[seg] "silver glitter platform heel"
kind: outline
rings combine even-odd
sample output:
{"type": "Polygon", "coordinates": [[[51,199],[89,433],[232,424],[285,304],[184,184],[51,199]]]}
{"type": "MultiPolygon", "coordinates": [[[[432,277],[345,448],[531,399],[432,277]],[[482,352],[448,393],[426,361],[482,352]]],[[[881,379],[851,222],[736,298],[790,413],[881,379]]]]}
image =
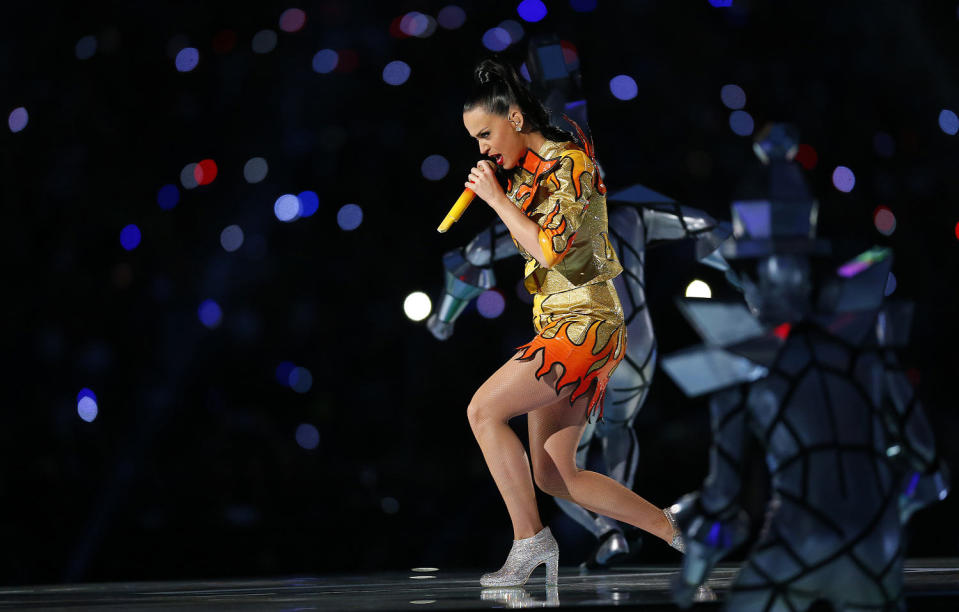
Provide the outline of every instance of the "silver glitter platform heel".
{"type": "Polygon", "coordinates": [[[502,586],[519,586],[525,584],[532,572],[540,565],[546,564],[546,585],[556,585],[558,577],[558,545],[547,526],[533,537],[518,540],[514,540],[506,561],[502,568],[496,572],[484,574],[481,578],[480,582],[483,587],[502,586]]]}
{"type": "Polygon", "coordinates": [[[669,508],[662,510],[667,519],[672,529],[673,534],[670,546],[680,552],[685,554],[685,544],[680,529],[679,529],[674,516],[669,508]]]}

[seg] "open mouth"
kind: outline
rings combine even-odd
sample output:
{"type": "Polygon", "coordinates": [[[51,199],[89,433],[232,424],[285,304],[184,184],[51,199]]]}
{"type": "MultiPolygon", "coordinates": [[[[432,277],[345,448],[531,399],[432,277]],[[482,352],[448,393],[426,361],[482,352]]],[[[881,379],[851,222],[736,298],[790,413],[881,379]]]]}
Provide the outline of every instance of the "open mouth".
{"type": "Polygon", "coordinates": [[[498,154],[493,156],[493,161],[498,165],[502,166],[503,164],[503,158],[501,154],[498,154]]]}

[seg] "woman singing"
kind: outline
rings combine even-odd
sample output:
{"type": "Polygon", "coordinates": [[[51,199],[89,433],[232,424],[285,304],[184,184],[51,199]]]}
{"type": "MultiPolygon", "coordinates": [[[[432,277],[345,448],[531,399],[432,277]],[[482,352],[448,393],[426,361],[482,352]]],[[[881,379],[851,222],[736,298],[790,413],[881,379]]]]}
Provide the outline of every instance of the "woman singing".
{"type": "Polygon", "coordinates": [[[623,314],[612,280],[623,270],[608,240],[605,189],[590,153],[571,142],[568,134],[549,125],[546,109],[528,90],[511,67],[496,60],[484,60],[474,70],[474,87],[464,106],[464,126],[487,158],[477,163],[465,185],[488,204],[506,225],[526,262],[525,286],[533,295],[533,323],[537,335],[498,370],[475,393],[468,408],[469,423],[512,520],[514,541],[503,568],[480,578],[483,586],[522,585],[537,566],[546,563],[547,584],[557,584],[558,546],[549,529],[542,527],[532,482],[545,493],[570,500],[594,512],[634,525],[682,550],[682,542],[671,516],[607,476],[576,468],[576,449],[587,421],[595,412],[602,418],[602,402],[609,377],[623,356],[626,341],[623,314]],[[527,413],[532,472],[522,443],[507,423],[511,418],[527,413]],[[496,179],[494,163],[510,173],[506,193],[496,179]]]}

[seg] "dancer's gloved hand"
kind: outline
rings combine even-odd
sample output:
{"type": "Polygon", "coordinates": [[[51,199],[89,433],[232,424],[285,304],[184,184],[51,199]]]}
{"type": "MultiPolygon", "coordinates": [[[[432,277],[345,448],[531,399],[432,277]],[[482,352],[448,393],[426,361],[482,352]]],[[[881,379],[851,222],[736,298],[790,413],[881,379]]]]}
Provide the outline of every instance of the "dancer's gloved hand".
{"type": "Polygon", "coordinates": [[[492,205],[497,200],[506,197],[504,192],[496,176],[494,164],[488,160],[480,160],[477,164],[471,171],[467,181],[464,185],[471,190],[488,204],[492,205]]]}
{"type": "Polygon", "coordinates": [[[426,326],[433,336],[439,340],[444,341],[450,338],[453,332],[453,323],[443,322],[435,312],[427,320],[426,326]]]}

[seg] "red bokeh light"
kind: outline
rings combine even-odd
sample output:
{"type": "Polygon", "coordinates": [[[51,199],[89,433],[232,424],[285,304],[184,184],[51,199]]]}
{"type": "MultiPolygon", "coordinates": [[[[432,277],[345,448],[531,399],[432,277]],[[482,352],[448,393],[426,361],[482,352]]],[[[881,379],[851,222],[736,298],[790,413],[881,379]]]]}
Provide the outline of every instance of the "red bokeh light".
{"type": "Polygon", "coordinates": [[[306,20],[306,14],[303,10],[296,8],[291,8],[284,11],[281,15],[279,22],[279,26],[282,31],[290,33],[299,31],[304,27],[306,20]]]}
{"type": "Polygon", "coordinates": [[[408,38],[410,36],[404,32],[401,28],[402,21],[405,15],[400,15],[393,19],[389,27],[389,33],[393,38],[400,39],[408,38]]]}
{"type": "Polygon", "coordinates": [[[348,73],[353,71],[358,66],[358,56],[353,50],[345,49],[338,52],[338,61],[334,70],[335,72],[348,73]]]}
{"type": "Polygon", "coordinates": [[[565,63],[568,65],[575,65],[578,61],[578,52],[576,46],[572,43],[566,40],[561,40],[560,44],[565,63]]]}
{"type": "Polygon", "coordinates": [[[795,158],[806,170],[811,170],[818,164],[818,155],[815,149],[811,146],[807,144],[800,144],[797,152],[795,158]]]}
{"type": "Polygon", "coordinates": [[[959,239],[959,223],[958,221],[955,227],[955,234],[957,239],[959,239]]]}
{"type": "Polygon", "coordinates": [[[773,334],[783,340],[786,340],[791,331],[791,323],[784,323],[773,329],[773,334]]]}
{"type": "Polygon", "coordinates": [[[236,41],[236,33],[232,30],[220,30],[213,38],[212,45],[214,52],[218,54],[224,54],[230,52],[235,47],[236,41]]]}
{"type": "Polygon", "coordinates": [[[884,235],[891,235],[896,228],[897,223],[895,215],[890,208],[881,205],[876,207],[873,213],[873,221],[877,230],[884,235]]]}
{"type": "Polygon", "coordinates": [[[194,169],[194,177],[199,185],[206,185],[213,182],[217,175],[218,169],[216,163],[211,159],[204,159],[198,163],[194,169]]]}

